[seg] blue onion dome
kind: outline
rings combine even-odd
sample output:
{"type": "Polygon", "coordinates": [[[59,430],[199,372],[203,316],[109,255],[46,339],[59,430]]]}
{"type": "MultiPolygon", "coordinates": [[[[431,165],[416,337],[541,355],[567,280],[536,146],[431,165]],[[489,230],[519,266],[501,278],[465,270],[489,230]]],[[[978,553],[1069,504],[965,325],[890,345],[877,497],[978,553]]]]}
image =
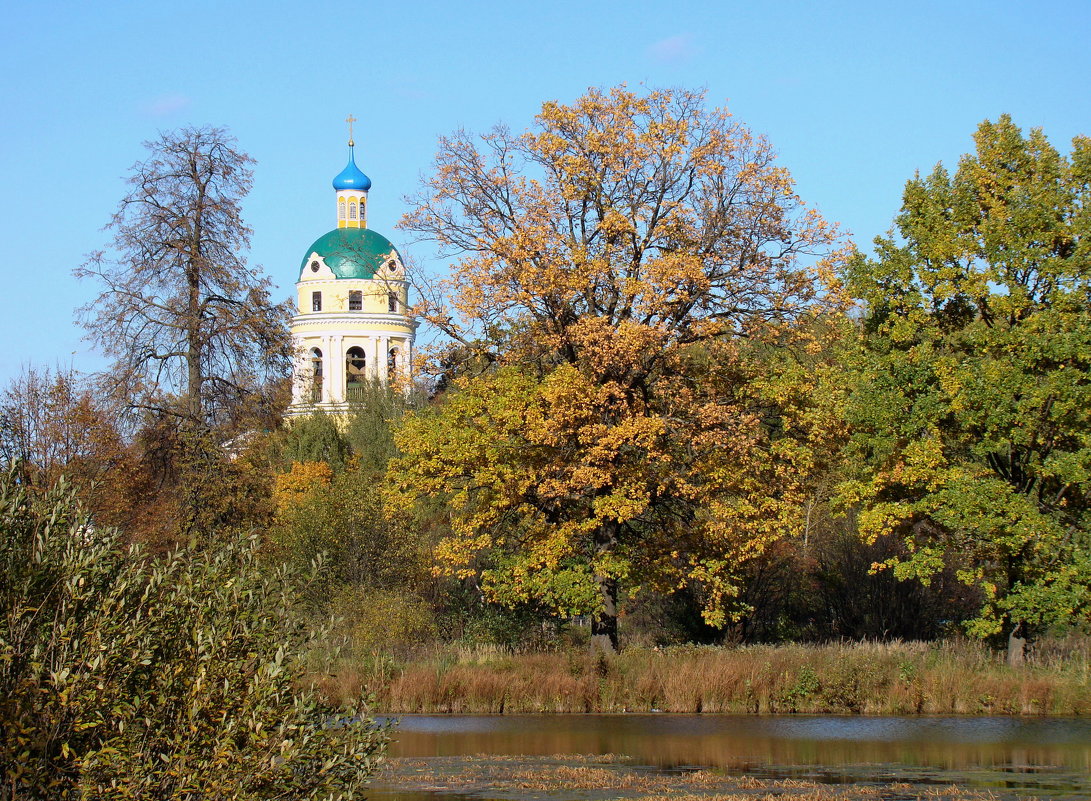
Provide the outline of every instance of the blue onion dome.
{"type": "Polygon", "coordinates": [[[350,157],[347,165],[333,180],[332,185],[335,190],[346,190],[353,189],[361,191],[366,191],[370,189],[372,184],[371,179],[356,166],[354,159],[353,148],[350,144],[350,157]]]}

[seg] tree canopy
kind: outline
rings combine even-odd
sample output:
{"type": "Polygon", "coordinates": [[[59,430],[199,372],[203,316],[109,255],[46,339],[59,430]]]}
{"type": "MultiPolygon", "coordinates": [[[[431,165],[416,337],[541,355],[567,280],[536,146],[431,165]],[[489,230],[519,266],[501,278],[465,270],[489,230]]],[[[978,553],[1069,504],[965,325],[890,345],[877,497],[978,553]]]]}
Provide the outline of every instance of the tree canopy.
{"type": "Polygon", "coordinates": [[[799,525],[802,488],[814,459],[813,446],[831,430],[812,415],[814,379],[790,388],[763,383],[760,363],[778,349],[816,350],[831,330],[814,322],[838,303],[832,276],[841,258],[835,229],[801,202],[769,145],[722,109],[706,109],[703,93],[678,90],[637,93],[621,87],[590,91],[571,105],[545,103],[533,130],[517,137],[501,127],[477,139],[463,132],[441,139],[435,170],[404,224],[456,257],[451,277],[420,311],[455,342],[445,358],[456,357],[464,376],[436,410],[409,416],[397,439],[403,455],[391,471],[405,491],[448,498],[453,534],[439,548],[439,560],[454,573],[484,569],[486,591],[513,601],[536,597],[568,612],[592,613],[595,636],[615,640],[619,586],[635,591],[640,583],[700,587],[708,620],[721,623],[736,589],[731,579],[738,564],[799,525]]]}
{"type": "Polygon", "coordinates": [[[287,372],[289,305],[270,302],[270,280],[245,262],[251,232],[242,219],[241,203],[252,186],[252,160],[223,128],[204,127],[162,133],[158,139],[146,143],[147,157],[133,166],[128,182],[130,188],[108,226],[114,234],[110,250],[94,252],[75,274],[102,284],[104,290],[79,312],[90,339],[115,360],[111,377],[123,396],[135,406],[179,414],[195,424],[223,421],[238,412],[240,402],[259,395],[264,380],[287,372]]]}
{"type": "Polygon", "coordinates": [[[1091,553],[1088,540],[1091,482],[1091,139],[1076,137],[1070,158],[1060,154],[1037,128],[1025,136],[1007,115],[977,128],[975,152],[963,157],[954,176],[942,167],[908,182],[895,235],[876,239],[877,257],[855,259],[851,271],[852,292],[864,302],[864,349],[859,358],[849,420],[854,427],[853,452],[870,470],[843,488],[845,496],[866,506],[859,522],[865,535],[894,534],[904,539],[909,555],[889,562],[900,575],[929,579],[950,557],[958,560],[962,580],[983,590],[985,603],[971,631],[984,635],[1088,619],[1091,608],[1091,553]]]}

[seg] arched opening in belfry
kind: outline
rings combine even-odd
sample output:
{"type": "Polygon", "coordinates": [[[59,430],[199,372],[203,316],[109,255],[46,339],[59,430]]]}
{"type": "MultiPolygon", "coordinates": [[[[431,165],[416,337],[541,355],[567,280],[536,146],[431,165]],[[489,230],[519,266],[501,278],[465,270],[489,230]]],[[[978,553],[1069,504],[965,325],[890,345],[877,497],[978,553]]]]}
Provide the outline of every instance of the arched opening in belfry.
{"type": "Polygon", "coordinates": [[[398,360],[399,356],[397,348],[391,348],[388,353],[388,375],[392,377],[396,375],[398,367],[398,360]]]}
{"type": "Polygon", "coordinates": [[[363,400],[363,393],[366,380],[366,357],[364,351],[359,346],[353,346],[346,351],[346,399],[350,401],[363,400]]]}
{"type": "Polygon", "coordinates": [[[323,366],[323,355],[321,350],[317,348],[313,348],[310,353],[311,367],[310,391],[310,403],[322,403],[323,366]]]}

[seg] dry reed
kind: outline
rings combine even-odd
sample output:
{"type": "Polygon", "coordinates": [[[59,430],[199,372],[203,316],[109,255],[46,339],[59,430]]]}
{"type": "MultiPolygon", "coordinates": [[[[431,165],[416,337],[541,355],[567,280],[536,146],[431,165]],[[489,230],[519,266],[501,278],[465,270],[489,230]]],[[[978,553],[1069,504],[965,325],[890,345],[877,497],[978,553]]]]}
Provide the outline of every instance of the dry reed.
{"type": "Polygon", "coordinates": [[[633,648],[608,656],[569,651],[514,655],[485,650],[480,657],[465,649],[439,648],[406,664],[369,672],[366,665],[343,663],[324,683],[331,695],[367,688],[382,711],[393,713],[681,712],[752,713],[1085,715],[1091,713],[1088,647],[1054,648],[1017,671],[1006,666],[1001,657],[978,643],[955,641],[940,643],[863,643],[730,647],[681,646],[661,649],[633,648]]]}

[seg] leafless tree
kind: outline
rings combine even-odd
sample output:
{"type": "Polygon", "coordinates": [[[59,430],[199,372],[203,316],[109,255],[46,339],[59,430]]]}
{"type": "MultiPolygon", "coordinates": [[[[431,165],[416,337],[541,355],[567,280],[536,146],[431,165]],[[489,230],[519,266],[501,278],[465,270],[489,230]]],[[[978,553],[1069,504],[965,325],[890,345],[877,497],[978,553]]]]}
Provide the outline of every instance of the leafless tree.
{"type": "Polygon", "coordinates": [[[252,186],[252,158],[237,148],[236,140],[223,128],[202,127],[167,132],[146,143],[147,157],[133,166],[128,180],[129,190],[107,227],[114,234],[108,250],[93,253],[75,273],[79,278],[92,278],[104,287],[100,294],[78,312],[90,340],[115,360],[110,382],[125,395],[131,408],[178,415],[185,422],[201,427],[226,421],[271,378],[285,374],[289,366],[288,304],[270,302],[270,280],[246,261],[251,232],[241,217],[241,202],[252,186]]]}

